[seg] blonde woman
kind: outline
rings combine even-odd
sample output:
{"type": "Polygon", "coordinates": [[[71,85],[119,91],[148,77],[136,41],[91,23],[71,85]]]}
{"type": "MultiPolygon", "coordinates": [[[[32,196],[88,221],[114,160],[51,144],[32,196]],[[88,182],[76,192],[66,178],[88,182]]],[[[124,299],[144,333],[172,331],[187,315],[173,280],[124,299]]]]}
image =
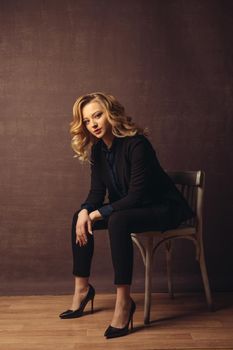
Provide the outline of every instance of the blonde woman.
{"type": "Polygon", "coordinates": [[[126,114],[123,106],[114,96],[101,92],[93,92],[79,97],[73,105],[73,120],[70,124],[70,132],[72,136],[71,146],[81,162],[90,161],[91,175],[91,186],[87,198],[73,216],[72,231],[73,273],[75,277],[75,290],[71,308],[63,312],[59,316],[64,319],[82,316],[87,302],[92,301],[92,313],[95,289],[89,282],[91,264],[94,248],[94,230],[108,229],[116,290],[115,309],[111,323],[106,330],[104,334],[108,339],[125,335],[129,332],[129,325],[131,321],[131,331],[133,327],[133,315],[137,306],[130,295],[133,272],[133,243],[130,236],[131,232],[142,232],[159,229],[163,231],[179,226],[179,224],[195,215],[183,196],[163,169],[158,161],[155,150],[148,138],[147,130],[140,127],[133,122],[131,117],[126,114]],[[107,189],[108,191],[108,203],[104,202],[107,189]]]}

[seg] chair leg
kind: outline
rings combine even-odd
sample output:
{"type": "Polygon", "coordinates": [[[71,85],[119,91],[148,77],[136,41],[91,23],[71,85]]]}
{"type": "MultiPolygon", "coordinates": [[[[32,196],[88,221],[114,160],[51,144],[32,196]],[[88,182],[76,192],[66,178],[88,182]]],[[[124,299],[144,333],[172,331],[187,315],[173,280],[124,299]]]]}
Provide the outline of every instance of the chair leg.
{"type": "Polygon", "coordinates": [[[145,264],[145,291],[144,310],[144,324],[149,324],[150,322],[150,317],[151,297],[152,275],[152,270],[153,258],[152,254],[153,248],[153,237],[148,237],[146,243],[145,251],[146,255],[145,264]]]}
{"type": "Polygon", "coordinates": [[[171,265],[172,251],[171,240],[169,240],[165,242],[166,252],[166,260],[167,270],[168,286],[168,290],[170,298],[173,299],[174,297],[173,291],[173,287],[172,270],[171,265]]]}
{"type": "Polygon", "coordinates": [[[203,243],[204,242],[200,242],[200,252],[199,261],[202,278],[204,286],[205,293],[209,311],[214,311],[214,307],[212,299],[211,292],[209,284],[209,282],[206,265],[204,252],[203,243]]]}

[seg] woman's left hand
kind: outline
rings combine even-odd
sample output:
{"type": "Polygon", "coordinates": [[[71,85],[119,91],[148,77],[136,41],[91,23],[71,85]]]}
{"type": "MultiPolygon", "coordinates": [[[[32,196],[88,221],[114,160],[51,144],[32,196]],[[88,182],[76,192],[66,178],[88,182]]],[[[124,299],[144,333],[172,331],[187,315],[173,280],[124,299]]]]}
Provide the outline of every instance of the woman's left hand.
{"type": "Polygon", "coordinates": [[[90,220],[91,218],[92,223],[94,223],[94,222],[102,219],[102,217],[99,211],[97,210],[94,211],[89,214],[90,220]]]}

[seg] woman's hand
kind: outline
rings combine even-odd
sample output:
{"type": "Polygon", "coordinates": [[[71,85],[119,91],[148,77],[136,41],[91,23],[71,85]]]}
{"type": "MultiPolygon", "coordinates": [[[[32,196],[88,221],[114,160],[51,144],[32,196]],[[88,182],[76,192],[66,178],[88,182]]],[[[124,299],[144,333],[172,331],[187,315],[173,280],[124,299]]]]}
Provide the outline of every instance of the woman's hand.
{"type": "Polygon", "coordinates": [[[76,244],[80,243],[79,244],[80,246],[85,245],[87,242],[87,233],[93,234],[92,231],[92,221],[88,213],[87,209],[83,209],[79,212],[78,217],[78,219],[76,225],[76,244]]]}
{"type": "Polygon", "coordinates": [[[87,242],[87,233],[93,234],[92,229],[92,225],[95,221],[103,219],[99,211],[97,210],[93,211],[89,215],[87,209],[84,209],[80,211],[78,215],[78,219],[76,225],[76,245],[78,242],[81,246],[86,244],[87,242]]]}

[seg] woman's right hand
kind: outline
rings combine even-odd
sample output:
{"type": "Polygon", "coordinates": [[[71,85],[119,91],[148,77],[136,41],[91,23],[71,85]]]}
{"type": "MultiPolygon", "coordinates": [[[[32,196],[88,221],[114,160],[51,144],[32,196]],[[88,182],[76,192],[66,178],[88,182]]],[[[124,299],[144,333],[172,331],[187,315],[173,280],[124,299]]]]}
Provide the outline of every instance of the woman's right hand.
{"type": "Polygon", "coordinates": [[[87,242],[87,233],[93,234],[92,231],[91,220],[88,213],[87,209],[83,209],[79,212],[76,226],[76,244],[80,243],[79,244],[80,246],[85,245],[87,242]]]}

